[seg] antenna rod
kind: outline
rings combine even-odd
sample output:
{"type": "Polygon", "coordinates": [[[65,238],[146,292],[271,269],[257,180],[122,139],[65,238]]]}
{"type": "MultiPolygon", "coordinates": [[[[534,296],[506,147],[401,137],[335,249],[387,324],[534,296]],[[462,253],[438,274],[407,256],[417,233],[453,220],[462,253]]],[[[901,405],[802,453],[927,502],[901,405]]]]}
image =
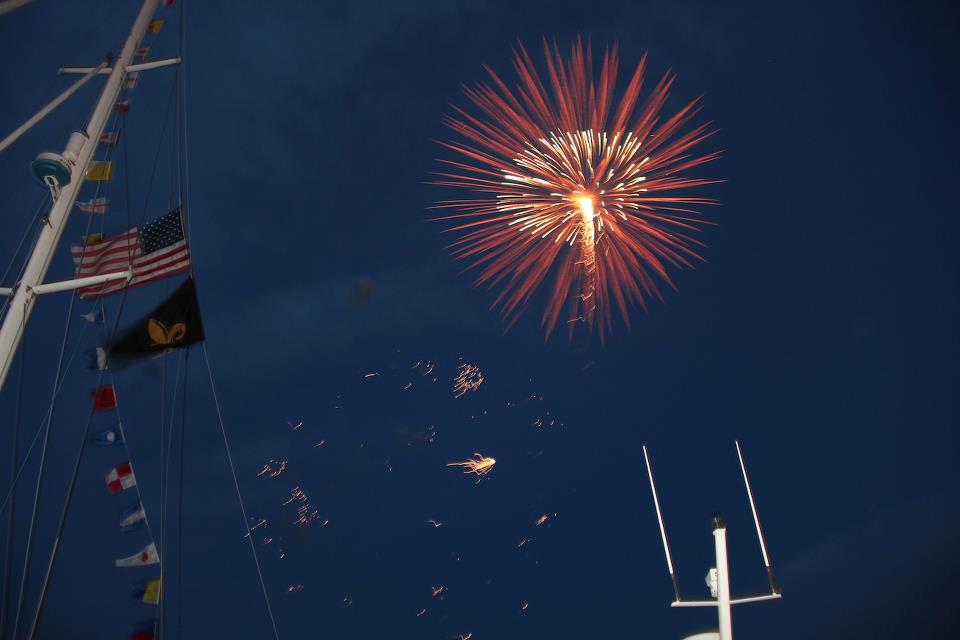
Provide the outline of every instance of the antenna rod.
{"type": "Polygon", "coordinates": [[[660,531],[667,564],[675,595],[675,600],[679,602],[681,599],[678,580],[675,574],[664,525],[651,467],[647,451],[646,446],[642,445],[643,452],[647,470],[660,531]]]}
{"type": "Polygon", "coordinates": [[[98,66],[92,69],[60,94],[38,112],[0,142],[0,153],[8,147],[55,109],[63,102],[102,70],[107,68],[108,63],[105,61],[98,66]]]}
{"type": "Polygon", "coordinates": [[[735,444],[750,505],[758,536],[763,558],[767,572],[772,594],[780,594],[773,569],[770,563],[757,512],[742,453],[739,443],[736,439],[735,444]]]}

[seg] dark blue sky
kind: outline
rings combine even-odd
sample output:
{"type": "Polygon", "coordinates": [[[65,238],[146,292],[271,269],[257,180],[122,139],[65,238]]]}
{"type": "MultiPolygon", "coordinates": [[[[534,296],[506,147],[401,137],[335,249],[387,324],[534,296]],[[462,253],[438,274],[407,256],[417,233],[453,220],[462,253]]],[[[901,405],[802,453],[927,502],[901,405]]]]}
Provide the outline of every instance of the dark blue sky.
{"type": "MultiPolygon", "coordinates": [[[[447,638],[472,631],[475,638],[679,637],[716,623],[711,612],[670,610],[671,592],[639,449],[650,445],[682,588],[692,598],[705,595],[702,579],[712,561],[711,511],[728,515],[733,591],[761,591],[766,583],[732,442],[741,438],[784,600],[735,609],[737,637],[932,637],[957,618],[950,596],[960,566],[953,545],[960,512],[956,489],[958,270],[953,182],[957,173],[956,16],[946,3],[878,3],[491,2],[337,3],[191,2],[188,7],[187,94],[192,245],[211,358],[249,514],[269,521],[256,535],[281,637],[447,638]],[[709,212],[720,225],[705,232],[707,264],[674,275],[678,290],[634,316],[632,333],[617,326],[604,347],[586,336],[544,343],[534,310],[510,330],[444,252],[445,239],[425,208],[444,193],[428,184],[449,104],[464,104],[459,84],[482,79],[484,62],[508,74],[511,48],[518,38],[532,47],[544,35],[565,44],[579,33],[601,46],[618,40],[625,68],[649,50],[652,72],[676,71],[676,104],[704,93],[705,115],[720,127],[714,145],[727,151],[710,173],[728,181],[711,191],[724,205],[709,212]],[[478,486],[444,465],[478,450],[499,460],[489,479],[478,486]],[[486,379],[479,391],[455,399],[450,389],[460,359],[480,366],[486,379]],[[310,527],[294,526],[294,507],[281,504],[298,485],[320,516],[310,527]],[[289,461],[282,476],[258,480],[256,474],[270,458],[289,461]],[[368,301],[355,299],[359,284],[373,289],[368,301]]],[[[199,351],[190,355],[183,519],[183,637],[267,637],[269,632],[199,351]]],[[[111,559],[134,553],[145,540],[117,533],[116,510],[128,500],[105,495],[102,476],[121,454],[93,449],[86,455],[39,637],[124,637],[128,623],[151,616],[150,608],[129,601],[129,584],[155,572],[115,569],[111,559]]],[[[69,81],[54,75],[60,63],[91,63],[123,41],[137,3],[37,1],[0,19],[0,132],[13,129],[69,81]]],[[[0,253],[7,261],[42,194],[28,176],[28,163],[40,149],[61,149],[69,131],[82,124],[97,90],[90,86],[0,157],[0,201],[9,232],[0,235],[0,253]]],[[[159,361],[117,375],[120,403],[149,516],[159,517],[159,361]]],[[[31,594],[35,594],[95,376],[73,367],[57,404],[31,594]]],[[[27,338],[23,439],[32,439],[47,405],[68,299],[41,299],[27,338]]],[[[174,72],[168,69],[144,76],[127,125],[132,217],[139,218],[174,72]]],[[[170,190],[170,148],[164,145],[146,217],[164,214],[170,190]]],[[[151,309],[167,289],[160,283],[130,293],[122,325],[151,309]]],[[[21,557],[32,485],[18,493],[16,557],[21,557]]],[[[176,51],[175,18],[156,41],[155,56],[176,51]]],[[[68,278],[71,270],[65,247],[53,262],[50,279],[68,278]]],[[[2,415],[11,417],[16,388],[11,381],[0,398],[2,415]]],[[[12,419],[3,420],[3,469],[8,470],[12,419]]],[[[106,222],[116,232],[127,223],[122,206],[106,222]]],[[[78,213],[66,233],[73,240],[86,220],[78,213]]],[[[175,566],[181,548],[172,542],[166,560],[175,566]]],[[[122,174],[110,193],[122,202],[122,174]]]]}

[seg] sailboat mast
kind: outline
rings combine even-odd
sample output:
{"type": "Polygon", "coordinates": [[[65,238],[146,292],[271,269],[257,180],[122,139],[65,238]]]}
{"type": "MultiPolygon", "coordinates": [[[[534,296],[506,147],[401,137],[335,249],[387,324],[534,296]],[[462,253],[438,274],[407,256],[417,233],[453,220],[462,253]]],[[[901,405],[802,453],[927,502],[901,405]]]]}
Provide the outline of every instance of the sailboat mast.
{"type": "Polygon", "coordinates": [[[160,0],[145,0],[119,55],[115,60],[106,83],[98,99],[91,117],[84,131],[73,133],[61,158],[65,168],[69,168],[69,180],[64,184],[50,185],[55,199],[46,218],[34,248],[29,258],[21,280],[16,286],[0,331],[0,390],[4,384],[23,335],[37,297],[36,287],[42,284],[71,212],[88,168],[124,83],[127,70],[157,8],[160,0]]]}

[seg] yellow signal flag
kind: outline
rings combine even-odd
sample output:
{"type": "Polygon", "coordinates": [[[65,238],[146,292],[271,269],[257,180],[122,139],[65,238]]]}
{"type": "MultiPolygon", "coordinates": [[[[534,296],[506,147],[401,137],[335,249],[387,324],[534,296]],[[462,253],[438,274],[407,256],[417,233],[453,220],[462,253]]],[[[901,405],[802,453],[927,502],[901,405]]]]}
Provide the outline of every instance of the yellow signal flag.
{"type": "Polygon", "coordinates": [[[82,244],[88,246],[99,243],[103,240],[103,233],[94,233],[82,236],[82,244]]]}
{"type": "Polygon", "coordinates": [[[86,178],[88,181],[101,182],[111,181],[113,177],[114,169],[113,163],[110,161],[97,161],[91,163],[86,173],[86,178]]]}
{"type": "Polygon", "coordinates": [[[147,581],[145,589],[142,598],[142,602],[149,604],[158,604],[160,598],[161,584],[161,580],[159,579],[147,581]]]}
{"type": "Polygon", "coordinates": [[[155,33],[159,33],[162,29],[164,25],[164,20],[160,19],[158,20],[154,20],[149,23],[148,27],[148,31],[155,33]]]}

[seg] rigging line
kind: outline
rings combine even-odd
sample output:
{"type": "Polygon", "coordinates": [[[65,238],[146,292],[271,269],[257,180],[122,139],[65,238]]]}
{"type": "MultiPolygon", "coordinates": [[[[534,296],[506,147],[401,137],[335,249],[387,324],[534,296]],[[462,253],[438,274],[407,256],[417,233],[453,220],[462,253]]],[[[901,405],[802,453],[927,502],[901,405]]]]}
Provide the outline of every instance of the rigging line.
{"type": "MultiPolygon", "coordinates": [[[[15,505],[15,493],[8,519],[5,551],[4,572],[2,594],[2,601],[0,601],[0,639],[5,636],[11,585],[10,584],[13,548],[15,505]]],[[[18,379],[16,409],[13,432],[13,439],[11,451],[10,487],[14,486],[16,479],[17,456],[19,445],[19,437],[21,426],[21,418],[23,383],[23,376],[25,356],[25,348],[21,350],[18,366],[18,379]]]]}
{"type": "Polygon", "coordinates": [[[180,166],[179,162],[180,142],[180,101],[179,97],[180,93],[180,76],[179,65],[177,65],[174,80],[174,85],[176,89],[176,95],[173,132],[174,130],[173,140],[171,146],[171,158],[169,178],[168,205],[168,209],[172,210],[174,205],[174,189],[176,184],[176,195],[179,200],[179,174],[180,166]]]}
{"type": "Polygon", "coordinates": [[[161,589],[158,614],[159,622],[158,637],[162,637],[163,632],[164,594],[163,581],[165,574],[165,565],[167,534],[167,500],[169,491],[166,485],[169,479],[174,420],[174,410],[176,403],[181,371],[185,354],[180,354],[181,356],[178,361],[173,388],[173,395],[171,405],[171,416],[165,444],[163,434],[165,423],[161,425],[161,458],[165,459],[161,464],[161,541],[160,562],[161,589]],[[165,454],[163,449],[164,445],[166,449],[165,454]]]}
{"type": "Polygon", "coordinates": [[[159,503],[160,507],[159,524],[160,528],[159,553],[159,565],[161,589],[158,600],[158,620],[156,633],[157,639],[162,640],[163,601],[164,591],[163,587],[165,550],[164,550],[166,519],[164,511],[165,489],[165,435],[164,431],[166,402],[167,359],[164,355],[161,364],[160,399],[159,442],[159,503]]]}
{"type": "MultiPolygon", "coordinates": [[[[64,329],[51,396],[50,409],[47,414],[36,485],[26,545],[17,607],[15,615],[12,638],[17,637],[25,593],[30,571],[30,561],[33,544],[34,532],[39,514],[39,507],[50,435],[59,388],[60,379],[63,374],[64,358],[66,353],[72,317],[76,299],[76,290],[72,290],[64,325],[64,329]]],[[[25,315],[21,325],[20,332],[24,331],[26,320],[25,315]]]]}
{"type": "Polygon", "coordinates": [[[189,369],[189,359],[190,351],[188,347],[185,356],[181,424],[178,457],[179,475],[177,491],[178,496],[177,513],[177,570],[176,609],[177,613],[176,636],[180,640],[182,629],[182,573],[183,545],[182,541],[183,501],[183,479],[185,454],[184,449],[187,408],[187,388],[189,369]]]}
{"type": "Polygon", "coordinates": [[[40,230],[34,226],[39,219],[41,213],[50,197],[50,193],[47,189],[43,194],[36,210],[32,218],[24,230],[19,243],[9,263],[0,279],[0,284],[6,282],[9,275],[32,229],[36,233],[40,230]]]}
{"type": "Polygon", "coordinates": [[[156,177],[157,169],[169,118],[175,92],[176,84],[174,83],[171,87],[170,95],[168,99],[163,121],[157,146],[144,199],[144,203],[139,224],[141,227],[145,220],[149,205],[150,196],[153,188],[156,177]]]}
{"type": "MultiPolygon", "coordinates": [[[[189,214],[189,156],[187,126],[187,111],[186,106],[187,102],[186,47],[186,10],[187,0],[182,0],[180,8],[180,22],[179,45],[181,62],[179,66],[180,78],[180,95],[182,122],[182,132],[183,188],[181,195],[182,206],[184,210],[183,217],[186,221],[186,236],[188,241],[192,240],[191,227],[191,220],[189,214]]],[[[191,275],[193,275],[193,259],[191,261],[191,275]]]]}
{"type": "Polygon", "coordinates": [[[240,506],[247,537],[253,558],[272,627],[275,640],[280,640],[272,608],[270,602],[253,538],[239,485],[231,451],[215,384],[207,348],[204,341],[202,348],[221,432],[223,439],[233,481],[240,506]]]}
{"type": "MultiPolygon", "coordinates": [[[[90,425],[93,419],[94,411],[94,406],[92,402],[87,417],[82,433],[79,446],[75,459],[66,496],[59,520],[46,571],[41,586],[35,612],[27,638],[33,640],[42,613],[50,578],[52,574],[58,554],[61,540],[84,452],[90,425]]],[[[106,361],[109,361],[110,351],[109,347],[116,335],[122,313],[127,297],[128,289],[124,288],[107,346],[106,361]]],[[[100,370],[98,375],[97,388],[101,387],[106,370],[100,370]]]]}
{"type": "MultiPolygon", "coordinates": [[[[30,224],[25,230],[16,254],[12,258],[0,282],[5,281],[7,276],[12,268],[22,247],[23,243],[30,234],[30,228],[33,227],[33,237],[30,244],[30,254],[35,247],[42,230],[41,225],[37,225],[40,214],[46,204],[47,200],[50,197],[49,192],[43,195],[39,205],[30,224]]],[[[12,294],[7,296],[2,296],[4,299],[0,312],[0,318],[4,317],[14,297],[12,294]]],[[[15,284],[21,282],[29,260],[25,258],[21,263],[21,265],[15,280],[15,284]]]]}
{"type": "MultiPolygon", "coordinates": [[[[127,461],[133,467],[133,462],[123,426],[123,420],[120,411],[120,403],[115,394],[115,409],[122,442],[127,461]]],[[[146,513],[146,509],[144,507],[144,520],[148,534],[152,543],[156,544],[156,539],[154,536],[153,531],[146,513]]],[[[140,482],[135,480],[134,489],[135,487],[138,500],[143,507],[144,505],[140,482]]],[[[112,372],[108,368],[107,375],[111,386],[115,387],[115,381],[112,372]]],[[[134,479],[136,475],[134,471],[134,479]]]]}
{"type": "MultiPolygon", "coordinates": [[[[129,177],[130,173],[130,168],[128,158],[128,147],[127,142],[128,132],[124,130],[124,134],[121,141],[124,167],[125,206],[127,222],[126,227],[127,231],[132,228],[131,221],[131,206],[130,183],[129,177]]],[[[132,269],[133,256],[134,250],[132,243],[127,242],[128,268],[132,269]]]]}
{"type": "MultiPolygon", "coordinates": [[[[40,425],[17,470],[16,477],[6,496],[2,505],[0,505],[0,516],[6,510],[8,503],[12,503],[13,492],[21,475],[25,469],[30,456],[40,436],[43,432],[42,427],[51,409],[49,404],[47,409],[40,421],[40,425]]],[[[81,345],[86,332],[86,326],[84,326],[78,338],[57,389],[57,394],[61,390],[66,379],[66,375],[71,368],[72,363],[81,345]]]]}

